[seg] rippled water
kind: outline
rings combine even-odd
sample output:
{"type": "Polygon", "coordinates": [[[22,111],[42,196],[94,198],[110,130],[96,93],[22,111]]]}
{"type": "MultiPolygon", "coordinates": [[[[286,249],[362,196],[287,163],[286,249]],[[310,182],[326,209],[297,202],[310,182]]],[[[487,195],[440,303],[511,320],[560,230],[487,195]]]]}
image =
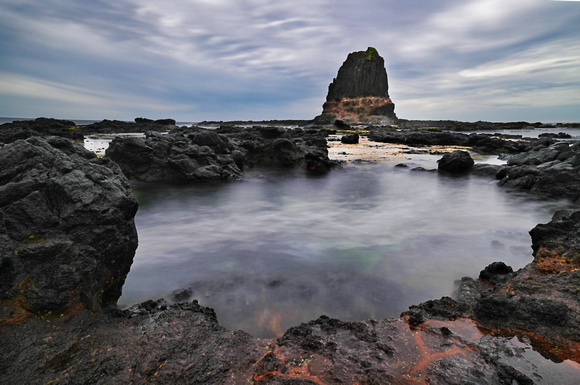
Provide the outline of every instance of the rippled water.
{"type": "MultiPolygon", "coordinates": [[[[127,305],[148,299],[169,298],[172,291],[189,287],[201,304],[215,308],[220,324],[230,329],[242,329],[258,337],[271,337],[283,333],[286,329],[324,314],[345,320],[396,317],[410,305],[452,294],[453,281],[465,276],[475,276],[490,262],[502,260],[518,269],[532,260],[528,231],[538,223],[548,221],[554,211],[554,206],[501,190],[492,180],[478,177],[449,177],[427,172],[415,172],[394,167],[394,162],[353,164],[322,177],[309,177],[298,171],[257,170],[246,173],[242,182],[196,186],[139,185],[134,189],[141,204],[136,219],[140,243],[133,266],[124,286],[120,305],[127,305]]],[[[438,156],[421,161],[434,165],[438,156]]]]}

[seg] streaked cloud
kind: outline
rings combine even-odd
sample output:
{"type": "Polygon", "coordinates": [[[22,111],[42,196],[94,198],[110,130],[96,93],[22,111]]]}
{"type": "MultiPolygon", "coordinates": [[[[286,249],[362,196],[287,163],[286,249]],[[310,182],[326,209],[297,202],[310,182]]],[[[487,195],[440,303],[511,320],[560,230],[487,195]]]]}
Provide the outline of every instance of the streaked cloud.
{"type": "MultiPolygon", "coordinates": [[[[174,0],[170,1],[138,0],[81,2],[70,0],[0,0],[0,44],[3,54],[0,70],[0,79],[7,82],[0,92],[0,115],[36,116],[40,114],[72,118],[108,118],[131,119],[135,116],[166,117],[171,113],[176,120],[310,118],[319,113],[329,84],[349,52],[375,46],[386,61],[391,93],[399,117],[477,120],[505,120],[511,106],[517,105],[512,120],[526,119],[526,110],[538,112],[531,95],[535,93],[564,105],[577,104],[580,39],[576,31],[580,21],[580,4],[542,0],[506,1],[497,0],[391,1],[363,0],[359,1],[299,0],[292,2],[274,2],[267,0],[174,0]],[[505,102],[502,113],[494,115],[499,100],[505,102]],[[122,99],[118,109],[106,101],[122,99]]],[[[552,115],[546,110],[546,120],[558,120],[558,109],[552,115]]]]}

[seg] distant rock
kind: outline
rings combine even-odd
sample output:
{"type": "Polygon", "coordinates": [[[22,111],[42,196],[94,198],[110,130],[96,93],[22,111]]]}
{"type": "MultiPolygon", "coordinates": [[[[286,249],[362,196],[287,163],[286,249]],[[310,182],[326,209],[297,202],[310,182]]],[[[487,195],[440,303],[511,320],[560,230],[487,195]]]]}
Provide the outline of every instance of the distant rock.
{"type": "Polygon", "coordinates": [[[358,144],[360,138],[357,132],[352,134],[348,135],[343,135],[341,138],[341,142],[345,144],[358,144]]]}
{"type": "Polygon", "coordinates": [[[397,120],[394,110],[394,104],[389,97],[387,75],[384,63],[384,59],[380,56],[375,48],[370,47],[365,51],[361,51],[350,53],[338,72],[337,76],[329,86],[326,102],[324,103],[322,114],[315,118],[315,123],[322,124],[331,124],[338,119],[348,123],[366,123],[391,124],[397,120]]]}
{"type": "Polygon", "coordinates": [[[64,138],[52,137],[45,139],[34,137],[25,140],[19,140],[0,148],[0,322],[20,319],[32,314],[50,317],[84,308],[93,311],[104,305],[115,304],[121,293],[122,287],[131,265],[137,245],[137,234],[133,219],[137,210],[137,201],[119,167],[110,160],[97,158],[95,154],[64,138]]]}
{"type": "Polygon", "coordinates": [[[52,136],[60,136],[78,140],[82,140],[84,136],[78,129],[74,122],[66,120],[61,120],[50,118],[41,118],[43,117],[32,120],[28,120],[16,121],[0,125],[0,143],[8,144],[19,139],[26,139],[35,136],[43,137],[52,136]]]}

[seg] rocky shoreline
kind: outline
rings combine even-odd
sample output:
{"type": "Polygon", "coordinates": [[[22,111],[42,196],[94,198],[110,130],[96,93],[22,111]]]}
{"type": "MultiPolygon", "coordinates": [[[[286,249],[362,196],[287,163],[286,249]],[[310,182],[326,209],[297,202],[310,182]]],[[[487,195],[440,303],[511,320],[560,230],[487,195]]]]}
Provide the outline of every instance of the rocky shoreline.
{"type": "MultiPolygon", "coordinates": [[[[176,128],[166,122],[143,121],[129,124],[147,135],[143,138],[121,138],[114,140],[104,160],[54,133],[73,139],[69,131],[90,132],[83,128],[64,131],[67,122],[56,128],[35,129],[33,133],[20,126],[2,134],[4,145],[0,150],[0,267],[0,347],[0,384],[146,383],[285,384],[347,383],[530,384],[574,383],[580,373],[580,285],[580,211],[558,211],[548,224],[540,224],[530,231],[534,261],[517,272],[499,261],[484,268],[478,278],[462,278],[453,298],[442,298],[413,306],[398,319],[346,322],[325,317],[291,328],[279,339],[259,340],[241,331],[229,331],[220,326],[213,310],[194,302],[170,304],[162,300],[146,302],[121,311],[115,305],[138,243],[133,221],[137,206],[127,178],[153,182],[194,183],[241,178],[245,167],[299,167],[310,173],[325,174],[338,164],[328,158],[324,131],[313,129],[289,130],[275,126],[240,128],[225,125],[213,131],[196,128],[176,128]],[[516,336],[541,350],[565,376],[555,382],[551,369],[541,365],[512,337],[516,336]]],[[[440,164],[441,172],[461,174],[472,172],[498,179],[500,185],[551,199],[568,199],[577,204],[579,197],[580,145],[549,138],[516,141],[492,135],[451,133],[429,130],[396,132],[379,128],[368,136],[378,142],[401,143],[413,146],[436,144],[463,146],[473,151],[510,157],[506,165],[474,165],[460,153],[440,164]]]]}

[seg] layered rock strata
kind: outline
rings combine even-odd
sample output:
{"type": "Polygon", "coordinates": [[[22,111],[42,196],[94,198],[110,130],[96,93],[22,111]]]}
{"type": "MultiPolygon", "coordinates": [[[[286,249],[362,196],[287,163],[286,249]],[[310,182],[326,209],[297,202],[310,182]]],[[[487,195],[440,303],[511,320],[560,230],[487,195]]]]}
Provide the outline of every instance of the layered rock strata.
{"type": "Polygon", "coordinates": [[[375,48],[370,47],[365,51],[351,52],[340,68],[337,76],[329,86],[326,101],[323,106],[323,113],[315,118],[315,122],[323,124],[331,123],[338,119],[350,123],[356,123],[393,124],[397,119],[394,110],[394,104],[391,100],[388,93],[388,81],[383,58],[378,53],[375,48]]]}

